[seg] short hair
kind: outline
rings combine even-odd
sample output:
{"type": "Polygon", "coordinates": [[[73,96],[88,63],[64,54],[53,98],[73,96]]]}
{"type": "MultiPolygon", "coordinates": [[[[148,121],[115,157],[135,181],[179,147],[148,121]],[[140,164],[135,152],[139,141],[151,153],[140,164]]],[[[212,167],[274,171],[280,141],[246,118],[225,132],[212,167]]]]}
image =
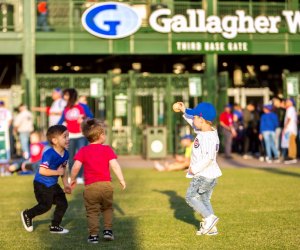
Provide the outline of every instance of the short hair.
{"type": "Polygon", "coordinates": [[[47,139],[50,144],[53,145],[52,140],[52,139],[57,137],[58,136],[62,135],[66,130],[67,132],[67,127],[63,125],[54,125],[50,127],[49,127],[46,134],[47,139]]]}
{"type": "Polygon", "coordinates": [[[86,119],[82,122],[81,126],[83,135],[86,137],[89,142],[94,142],[98,140],[101,134],[104,134],[104,130],[102,122],[94,118],[90,119],[86,119]]]}

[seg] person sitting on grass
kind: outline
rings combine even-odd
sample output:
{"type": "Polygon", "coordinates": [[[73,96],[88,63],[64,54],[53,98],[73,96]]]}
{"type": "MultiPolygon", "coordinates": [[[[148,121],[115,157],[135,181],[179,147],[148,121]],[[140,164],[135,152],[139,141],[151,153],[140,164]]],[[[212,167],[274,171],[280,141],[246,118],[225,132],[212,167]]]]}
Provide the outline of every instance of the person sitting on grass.
{"type": "Polygon", "coordinates": [[[34,179],[34,191],[38,204],[30,209],[27,209],[21,212],[21,220],[26,231],[31,232],[33,231],[33,219],[37,216],[45,213],[50,210],[53,204],[56,205],[53,219],[49,227],[50,233],[55,233],[64,234],[69,232],[69,230],[62,228],[60,224],[68,206],[68,204],[65,193],[70,194],[71,192],[71,187],[67,180],[66,167],[68,163],[69,155],[67,150],[69,143],[68,129],[62,125],[54,125],[49,128],[46,135],[51,147],[43,154],[41,163],[34,179]],[[64,187],[63,191],[58,182],[58,177],[61,176],[64,187]]]}
{"type": "Polygon", "coordinates": [[[154,163],[154,168],[159,171],[173,171],[184,170],[188,168],[190,164],[190,160],[193,143],[193,136],[189,134],[187,134],[182,137],[181,138],[180,142],[181,144],[185,149],[185,151],[184,156],[180,155],[176,155],[175,158],[175,162],[172,163],[166,162],[163,165],[156,161],[154,163]]]}
{"type": "Polygon", "coordinates": [[[222,175],[221,171],[217,163],[216,158],[220,143],[217,131],[212,125],[213,120],[216,118],[216,109],[211,103],[203,102],[199,104],[193,109],[187,109],[182,101],[177,103],[178,108],[184,115],[183,117],[194,129],[196,136],[192,150],[190,165],[186,177],[192,179],[186,195],[186,202],[198,213],[203,217],[203,222],[200,223],[200,228],[196,234],[199,235],[214,235],[219,234],[215,225],[216,225],[219,219],[214,213],[210,200],[214,188],[217,182],[217,178],[222,175]]]}
{"type": "Polygon", "coordinates": [[[43,153],[49,148],[47,142],[42,142],[41,139],[41,133],[38,131],[33,131],[30,135],[30,158],[27,160],[22,159],[18,161],[15,162],[9,166],[9,170],[11,173],[18,172],[18,174],[23,175],[34,174],[39,167],[39,166],[41,162],[43,153]]]}
{"type": "Polygon", "coordinates": [[[124,191],[126,184],[116,155],[110,146],[102,144],[105,142],[106,136],[101,122],[96,119],[85,119],[82,124],[81,127],[83,134],[88,140],[90,144],[79,149],[74,158],[74,162],[71,173],[71,187],[74,188],[76,184],[76,178],[83,164],[84,165],[83,172],[85,182],[85,186],[83,196],[86,209],[88,224],[89,236],[87,240],[88,243],[98,243],[99,239],[99,218],[101,211],[103,215],[104,221],[103,239],[108,240],[114,240],[114,236],[112,230],[113,208],[113,188],[111,183],[110,166],[118,179],[124,191]]]}

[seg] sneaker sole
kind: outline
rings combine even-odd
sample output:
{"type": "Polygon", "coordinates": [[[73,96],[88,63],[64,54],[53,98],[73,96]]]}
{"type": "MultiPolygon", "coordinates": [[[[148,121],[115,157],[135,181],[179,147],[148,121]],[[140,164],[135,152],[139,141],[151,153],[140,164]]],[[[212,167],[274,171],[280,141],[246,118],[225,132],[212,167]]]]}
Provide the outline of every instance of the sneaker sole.
{"type": "Polygon", "coordinates": [[[103,237],[103,238],[108,241],[113,241],[114,239],[114,237],[106,236],[103,237]]]}
{"type": "Polygon", "coordinates": [[[65,232],[56,232],[50,231],[50,233],[57,234],[65,234],[69,233],[69,231],[65,232]]]}
{"type": "Polygon", "coordinates": [[[99,243],[99,241],[91,241],[87,240],[88,243],[95,244],[99,243]]]}
{"type": "Polygon", "coordinates": [[[218,223],[219,219],[218,217],[216,218],[215,219],[209,228],[204,232],[202,233],[205,235],[207,235],[212,228],[218,223]]]}
{"type": "Polygon", "coordinates": [[[21,219],[24,227],[26,231],[31,232],[33,231],[33,225],[31,228],[27,227],[27,226],[24,219],[23,214],[24,211],[22,211],[21,214],[21,219]]]}

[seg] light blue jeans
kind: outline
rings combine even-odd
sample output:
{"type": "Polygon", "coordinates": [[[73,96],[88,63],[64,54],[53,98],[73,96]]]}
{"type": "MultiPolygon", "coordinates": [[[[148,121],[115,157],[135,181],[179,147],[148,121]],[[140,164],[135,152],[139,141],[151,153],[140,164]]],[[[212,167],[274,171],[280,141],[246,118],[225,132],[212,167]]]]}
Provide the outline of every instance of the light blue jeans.
{"type": "Polygon", "coordinates": [[[272,152],[274,156],[274,158],[278,158],[279,156],[278,149],[277,151],[276,144],[276,135],[275,131],[265,131],[262,133],[265,144],[267,157],[270,159],[272,159],[272,152]]]}
{"type": "Polygon", "coordinates": [[[29,145],[30,132],[20,132],[19,134],[20,144],[21,142],[21,147],[23,155],[23,156],[27,156],[25,157],[24,158],[28,159],[30,150],[29,145]]]}
{"type": "Polygon", "coordinates": [[[212,195],[214,186],[217,184],[217,179],[209,179],[201,176],[199,177],[193,178],[187,191],[186,196],[186,201],[190,207],[191,207],[197,212],[202,215],[203,218],[206,218],[214,213],[210,200],[212,195]]]}

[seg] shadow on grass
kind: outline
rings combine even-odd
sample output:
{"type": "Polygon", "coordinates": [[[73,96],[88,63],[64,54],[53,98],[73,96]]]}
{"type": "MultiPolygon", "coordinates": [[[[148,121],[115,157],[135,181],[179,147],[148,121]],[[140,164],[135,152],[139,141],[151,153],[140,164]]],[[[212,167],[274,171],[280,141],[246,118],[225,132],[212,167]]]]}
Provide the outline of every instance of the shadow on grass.
{"type": "MultiPolygon", "coordinates": [[[[275,167],[264,167],[250,166],[248,162],[248,164],[242,163],[233,159],[227,159],[226,161],[231,164],[231,166],[238,168],[245,168],[258,170],[265,171],[270,173],[283,175],[300,178],[300,173],[297,173],[289,171],[283,168],[275,167]]],[[[293,165],[293,167],[298,166],[300,165],[293,165]]]]}
{"type": "MultiPolygon", "coordinates": [[[[91,249],[98,249],[102,247],[106,249],[138,249],[138,248],[135,236],[136,234],[135,229],[136,227],[134,218],[128,217],[124,217],[125,213],[118,204],[114,203],[114,208],[118,215],[114,219],[113,228],[115,237],[115,241],[105,241],[102,237],[103,224],[102,222],[104,218],[100,217],[100,223],[99,244],[93,244],[87,243],[87,238],[89,234],[87,224],[86,214],[82,194],[82,189],[77,189],[72,196],[67,211],[62,222],[63,226],[71,231],[67,234],[62,235],[56,234],[50,234],[47,226],[47,231],[40,232],[39,236],[44,245],[48,249],[91,249]]],[[[43,224],[50,224],[53,212],[53,209],[51,214],[49,220],[43,220],[35,222],[36,227],[43,224]]]]}
{"type": "Polygon", "coordinates": [[[188,224],[194,225],[195,227],[199,227],[199,222],[195,217],[194,211],[188,206],[184,198],[178,195],[175,191],[171,190],[153,190],[153,191],[161,193],[168,196],[170,204],[170,208],[174,210],[174,216],[175,218],[188,224]]]}

